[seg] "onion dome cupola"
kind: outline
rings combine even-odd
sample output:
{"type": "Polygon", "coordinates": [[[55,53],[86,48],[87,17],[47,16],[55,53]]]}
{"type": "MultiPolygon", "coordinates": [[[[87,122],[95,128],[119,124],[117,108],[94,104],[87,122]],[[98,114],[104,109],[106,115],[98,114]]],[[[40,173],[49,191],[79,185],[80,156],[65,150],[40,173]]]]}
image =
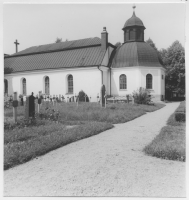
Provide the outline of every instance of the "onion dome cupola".
{"type": "Polygon", "coordinates": [[[144,34],[145,26],[143,24],[142,20],[137,17],[136,17],[134,9],[137,7],[135,6],[133,6],[133,14],[131,18],[130,18],[126,21],[122,30],[124,31],[124,43],[127,42],[144,42],[144,34]]]}

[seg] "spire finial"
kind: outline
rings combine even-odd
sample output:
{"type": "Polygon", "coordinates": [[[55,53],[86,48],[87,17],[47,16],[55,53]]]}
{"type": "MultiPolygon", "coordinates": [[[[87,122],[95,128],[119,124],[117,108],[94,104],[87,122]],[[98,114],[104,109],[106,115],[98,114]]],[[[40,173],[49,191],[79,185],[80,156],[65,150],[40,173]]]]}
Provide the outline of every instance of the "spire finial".
{"type": "Polygon", "coordinates": [[[133,16],[135,16],[135,7],[136,9],[135,3],[132,8],[133,8],[133,16]]]}

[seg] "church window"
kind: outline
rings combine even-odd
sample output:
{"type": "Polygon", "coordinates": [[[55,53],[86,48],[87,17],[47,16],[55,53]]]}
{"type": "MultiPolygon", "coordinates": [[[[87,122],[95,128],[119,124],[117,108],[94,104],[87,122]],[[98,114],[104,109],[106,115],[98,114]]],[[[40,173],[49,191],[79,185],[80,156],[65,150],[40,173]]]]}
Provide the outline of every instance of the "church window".
{"type": "Polygon", "coordinates": [[[119,77],[120,81],[120,89],[127,89],[126,75],[124,74],[120,75],[120,79],[119,77]]]}
{"type": "Polygon", "coordinates": [[[152,89],[152,75],[151,74],[147,74],[146,77],[146,89],[152,89]]]}
{"type": "Polygon", "coordinates": [[[49,81],[49,77],[47,75],[45,78],[45,94],[49,95],[50,94],[49,89],[49,84],[50,86],[49,81]]]}
{"type": "Polygon", "coordinates": [[[74,76],[70,75],[68,77],[68,93],[73,93],[73,77],[74,76]]]}
{"type": "Polygon", "coordinates": [[[26,95],[26,80],[27,79],[23,78],[22,83],[22,91],[23,95],[26,95]]]}
{"type": "Polygon", "coordinates": [[[4,93],[7,94],[8,94],[8,83],[7,79],[4,79],[4,93]]]}

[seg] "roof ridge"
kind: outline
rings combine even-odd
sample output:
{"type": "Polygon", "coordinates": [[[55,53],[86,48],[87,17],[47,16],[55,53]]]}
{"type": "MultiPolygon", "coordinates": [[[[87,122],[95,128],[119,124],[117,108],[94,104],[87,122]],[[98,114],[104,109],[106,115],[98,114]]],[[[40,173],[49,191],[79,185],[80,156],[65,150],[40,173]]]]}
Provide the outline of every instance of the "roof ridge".
{"type": "Polygon", "coordinates": [[[101,44],[101,39],[98,37],[90,37],[92,38],[87,38],[75,40],[68,41],[56,43],[45,44],[43,45],[33,46],[25,49],[21,51],[10,55],[11,56],[23,55],[24,54],[35,53],[46,52],[58,50],[62,50],[72,48],[87,46],[97,45],[101,44]]]}

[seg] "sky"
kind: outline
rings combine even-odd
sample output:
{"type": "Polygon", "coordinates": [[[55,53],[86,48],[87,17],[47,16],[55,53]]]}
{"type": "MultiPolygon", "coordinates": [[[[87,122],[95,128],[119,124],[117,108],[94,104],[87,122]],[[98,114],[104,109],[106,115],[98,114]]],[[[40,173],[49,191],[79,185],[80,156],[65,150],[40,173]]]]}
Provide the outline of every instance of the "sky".
{"type": "MultiPolygon", "coordinates": [[[[131,2],[126,4],[4,4],[3,9],[3,39],[4,53],[9,54],[15,53],[15,40],[17,39],[20,44],[18,47],[18,52],[32,46],[37,46],[47,44],[54,43],[57,37],[62,38],[62,41],[69,40],[75,40],[94,37],[101,37],[101,33],[104,27],[106,27],[108,34],[108,39],[110,43],[114,44],[117,42],[123,43],[123,33],[122,29],[126,21],[132,16],[133,10],[131,2]]],[[[185,3],[136,3],[136,8],[135,10],[136,16],[142,20],[145,27],[145,40],[151,38],[158,49],[167,48],[177,39],[184,47],[185,43],[185,3]]]]}

